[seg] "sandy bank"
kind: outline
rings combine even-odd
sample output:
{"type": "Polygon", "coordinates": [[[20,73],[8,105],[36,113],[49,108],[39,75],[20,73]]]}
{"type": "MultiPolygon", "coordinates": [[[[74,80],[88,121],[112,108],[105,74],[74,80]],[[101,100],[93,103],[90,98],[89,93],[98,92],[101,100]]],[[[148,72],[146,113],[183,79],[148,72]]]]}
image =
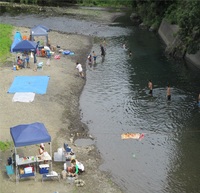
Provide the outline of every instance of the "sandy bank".
{"type": "MultiPolygon", "coordinates": [[[[41,122],[45,124],[52,138],[53,152],[57,150],[57,148],[62,146],[65,141],[72,147],[78,158],[85,166],[86,172],[78,178],[85,180],[86,185],[83,187],[78,187],[68,184],[66,180],[56,181],[46,181],[42,183],[40,174],[37,175],[36,182],[32,179],[22,180],[19,184],[15,184],[15,181],[9,181],[6,175],[4,166],[9,155],[10,155],[10,150],[4,153],[0,152],[1,160],[0,182],[1,180],[0,192],[6,193],[15,192],[23,193],[27,192],[32,193],[41,192],[48,193],[53,192],[66,193],[70,192],[101,193],[105,192],[114,193],[121,192],[115,184],[113,184],[107,175],[99,171],[98,167],[101,161],[95,146],[79,147],[70,142],[74,134],[80,133],[80,136],[84,136],[87,137],[87,129],[85,125],[80,122],[79,101],[80,94],[85,84],[85,80],[80,78],[76,69],[75,68],[75,62],[78,61],[85,65],[87,54],[91,51],[92,41],[89,37],[69,34],[63,34],[53,31],[48,34],[52,44],[53,45],[60,45],[61,48],[70,50],[76,53],[72,56],[61,56],[61,59],[57,60],[52,58],[49,66],[44,65],[43,70],[37,72],[33,71],[34,66],[32,58],[31,61],[31,69],[24,69],[17,71],[12,71],[12,62],[0,67],[1,86],[0,93],[1,98],[0,103],[1,112],[0,113],[0,141],[11,141],[10,132],[9,127],[24,123],[41,122]],[[50,79],[46,95],[36,95],[35,100],[31,103],[12,103],[13,94],[8,94],[7,92],[14,79],[15,76],[21,76],[22,75],[32,76],[35,75],[45,75],[50,76],[50,79]]],[[[20,153],[29,154],[26,156],[36,155],[38,150],[38,146],[31,146],[20,150],[20,153]]],[[[59,173],[63,170],[63,163],[58,163],[53,163],[53,169],[59,173]]],[[[19,31],[24,35],[29,32],[29,29],[19,27],[14,30],[19,31]]],[[[38,57],[38,62],[42,61],[46,64],[47,59],[45,58],[38,57]]]]}

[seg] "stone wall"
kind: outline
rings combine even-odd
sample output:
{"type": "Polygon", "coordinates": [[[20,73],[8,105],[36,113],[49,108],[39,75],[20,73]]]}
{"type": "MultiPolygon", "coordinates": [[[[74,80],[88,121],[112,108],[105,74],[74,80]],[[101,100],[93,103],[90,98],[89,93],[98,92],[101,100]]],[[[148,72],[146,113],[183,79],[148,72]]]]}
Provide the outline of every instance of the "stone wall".
{"type": "MultiPolygon", "coordinates": [[[[166,45],[167,46],[166,50],[167,49],[171,47],[176,44],[177,40],[176,33],[178,32],[179,28],[177,25],[173,25],[169,24],[166,20],[163,20],[159,28],[158,33],[166,45]]],[[[200,51],[199,51],[195,54],[186,54],[185,56],[185,60],[191,63],[199,68],[200,68],[200,51]]]]}

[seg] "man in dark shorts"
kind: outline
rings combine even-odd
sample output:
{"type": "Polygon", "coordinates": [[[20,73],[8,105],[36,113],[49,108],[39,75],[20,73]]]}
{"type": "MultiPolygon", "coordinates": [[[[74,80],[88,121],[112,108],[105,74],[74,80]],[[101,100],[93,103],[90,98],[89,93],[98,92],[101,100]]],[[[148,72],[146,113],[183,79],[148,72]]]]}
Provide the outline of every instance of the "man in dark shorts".
{"type": "Polygon", "coordinates": [[[101,56],[104,57],[105,57],[105,50],[102,44],[100,44],[101,52],[101,56]]]}

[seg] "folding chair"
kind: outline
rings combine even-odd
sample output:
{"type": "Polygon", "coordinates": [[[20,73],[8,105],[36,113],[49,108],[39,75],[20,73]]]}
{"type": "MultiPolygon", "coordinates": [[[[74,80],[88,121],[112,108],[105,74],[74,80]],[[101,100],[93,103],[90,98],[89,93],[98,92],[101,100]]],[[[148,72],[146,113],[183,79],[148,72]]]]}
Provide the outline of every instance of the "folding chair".
{"type": "Polygon", "coordinates": [[[43,70],[43,62],[41,62],[37,64],[37,70],[43,70]]]}
{"type": "Polygon", "coordinates": [[[11,176],[15,174],[14,172],[13,165],[8,165],[4,166],[6,167],[6,172],[10,180],[12,180],[12,177],[11,176]]]}

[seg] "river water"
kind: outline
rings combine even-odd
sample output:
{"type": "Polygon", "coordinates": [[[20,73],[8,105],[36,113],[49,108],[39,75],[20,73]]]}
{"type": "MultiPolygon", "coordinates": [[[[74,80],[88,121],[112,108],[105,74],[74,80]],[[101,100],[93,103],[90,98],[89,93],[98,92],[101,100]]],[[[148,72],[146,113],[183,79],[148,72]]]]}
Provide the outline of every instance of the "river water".
{"type": "MultiPolygon", "coordinates": [[[[107,43],[105,60],[102,62],[101,57],[97,56],[97,64],[91,68],[87,65],[87,81],[80,99],[80,107],[82,111],[82,121],[88,125],[90,134],[95,137],[95,142],[101,154],[104,161],[100,168],[102,170],[110,173],[113,179],[122,189],[126,193],[172,193],[176,192],[187,193],[196,193],[200,192],[200,185],[199,181],[200,177],[200,151],[198,150],[200,143],[200,109],[196,103],[197,96],[200,91],[200,71],[191,65],[169,59],[164,54],[164,46],[162,42],[156,34],[131,26],[128,17],[121,18],[117,21],[118,25],[111,26],[99,25],[98,23],[68,19],[63,17],[43,18],[31,15],[29,16],[17,16],[13,17],[6,15],[0,16],[0,22],[9,23],[18,26],[32,27],[38,24],[44,24],[54,30],[73,33],[79,33],[96,36],[101,39],[106,38],[107,43]],[[121,140],[121,134],[126,132],[137,133],[144,133],[144,137],[141,141],[133,139],[121,140]],[[166,86],[169,82],[171,86],[172,100],[169,102],[166,101],[166,86]],[[147,84],[149,79],[153,80],[154,88],[152,98],[148,94],[147,84]],[[128,51],[121,48],[124,42],[133,54],[132,58],[128,56],[128,51]],[[123,21],[123,25],[119,24],[123,21]]],[[[98,55],[100,52],[99,41],[94,41],[93,49],[98,55]]]]}

